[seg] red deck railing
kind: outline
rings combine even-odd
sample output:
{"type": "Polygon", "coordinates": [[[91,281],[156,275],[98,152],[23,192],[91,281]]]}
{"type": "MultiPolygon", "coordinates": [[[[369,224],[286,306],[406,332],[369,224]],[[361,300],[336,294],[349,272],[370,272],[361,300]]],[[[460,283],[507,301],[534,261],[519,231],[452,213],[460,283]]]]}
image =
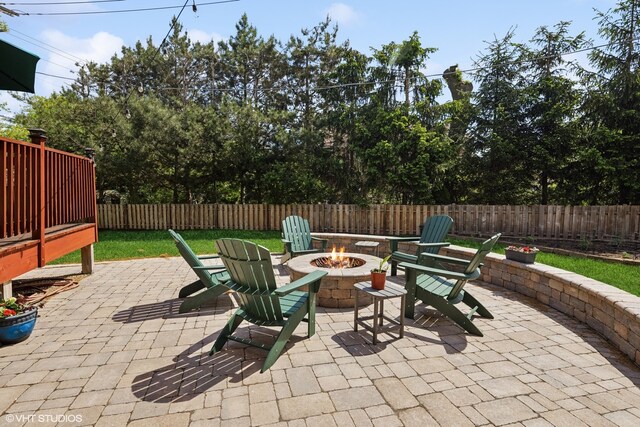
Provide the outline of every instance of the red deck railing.
{"type": "MultiPolygon", "coordinates": [[[[44,248],[45,230],[68,224],[96,223],[95,184],[94,160],[77,155],[46,147],[44,132],[35,130],[31,134],[31,143],[0,137],[1,144],[0,169],[2,173],[0,185],[0,239],[32,239],[40,241],[40,247],[44,248]]],[[[38,264],[44,265],[44,252],[41,248],[38,264]]]]}

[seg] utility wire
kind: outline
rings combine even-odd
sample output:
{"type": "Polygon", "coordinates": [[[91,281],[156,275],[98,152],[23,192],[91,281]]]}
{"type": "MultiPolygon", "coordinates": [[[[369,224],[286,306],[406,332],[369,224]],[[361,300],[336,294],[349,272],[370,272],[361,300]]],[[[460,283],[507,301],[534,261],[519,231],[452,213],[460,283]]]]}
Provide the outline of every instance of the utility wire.
{"type": "Polygon", "coordinates": [[[67,66],[42,58],[40,58],[40,60],[51,64],[56,66],[67,70],[71,72],[72,74],[75,71],[67,66]]]}
{"type": "Polygon", "coordinates": [[[52,45],[37,39],[27,34],[21,32],[10,27],[10,31],[5,33],[39,47],[71,61],[83,63],[88,63],[88,61],[84,59],[78,57],[72,54],[62,50],[52,45]],[[14,32],[23,36],[20,37],[14,34],[14,32]],[[33,40],[33,42],[25,39],[24,37],[29,39],[33,40]]]}
{"type": "Polygon", "coordinates": [[[77,1],[55,2],[47,2],[39,3],[41,2],[33,3],[23,3],[19,2],[3,3],[5,5],[11,5],[13,6],[18,5],[22,6],[24,5],[31,6],[54,5],[69,5],[82,4],[101,3],[120,2],[127,1],[125,0],[95,0],[91,1],[77,1]]]}
{"type": "Polygon", "coordinates": [[[61,79],[74,81],[77,79],[73,78],[67,77],[50,74],[42,72],[38,72],[34,73],[37,74],[51,77],[61,79]]]}
{"type": "MultiPolygon", "coordinates": [[[[171,33],[174,27],[176,22],[179,22],[180,17],[186,7],[189,0],[185,0],[185,2],[182,7],[176,18],[172,20],[170,27],[166,34],[158,46],[156,50],[150,60],[150,64],[153,64],[163,45],[171,33]]],[[[133,89],[127,95],[124,102],[125,108],[126,108],[128,102],[133,93],[133,89]]],[[[117,118],[121,112],[119,109],[117,113],[113,120],[114,123],[117,118]]],[[[233,1],[239,1],[235,0],[233,1]]]]}
{"type": "MultiPolygon", "coordinates": [[[[150,11],[172,9],[185,8],[178,5],[179,6],[169,6],[146,8],[131,9],[115,10],[95,11],[73,12],[41,12],[37,13],[21,12],[19,16],[52,16],[75,15],[105,14],[150,11]]],[[[201,3],[198,3],[197,7],[220,4],[237,2],[241,0],[221,0],[217,1],[201,3]]]]}

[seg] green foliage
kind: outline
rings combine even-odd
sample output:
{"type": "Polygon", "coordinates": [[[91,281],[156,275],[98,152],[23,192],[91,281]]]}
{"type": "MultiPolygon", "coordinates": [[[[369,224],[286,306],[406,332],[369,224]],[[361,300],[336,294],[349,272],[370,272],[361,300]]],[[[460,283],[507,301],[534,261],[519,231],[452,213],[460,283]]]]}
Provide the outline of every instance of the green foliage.
{"type": "Polygon", "coordinates": [[[592,66],[596,69],[596,73],[583,73],[587,94],[583,108],[585,112],[584,126],[591,131],[586,135],[585,143],[597,150],[588,160],[594,160],[596,168],[589,181],[595,203],[603,203],[636,204],[640,203],[640,160],[638,154],[640,150],[640,81],[638,74],[640,67],[640,51],[637,46],[637,40],[640,36],[640,0],[619,0],[614,8],[604,12],[596,12],[599,23],[599,33],[607,44],[597,48],[590,52],[589,56],[592,66]]]}
{"type": "Polygon", "coordinates": [[[636,41],[640,36],[639,0],[620,0],[612,10],[597,13],[600,35],[609,43],[590,52],[592,70],[583,70],[570,62],[567,53],[590,45],[583,33],[571,34],[569,22],[538,28],[527,43],[517,41],[513,30],[489,43],[477,56],[475,73],[465,76],[455,65],[448,68],[444,77],[454,100],[442,103],[443,81],[424,75],[435,48],[425,46],[416,31],[403,41],[392,41],[364,55],[338,39],[338,27],[325,20],[283,41],[263,37],[244,14],[238,22],[235,33],[223,42],[193,43],[178,21],[161,49],[150,38],[123,49],[106,64],[84,64],[71,87],[47,97],[22,97],[29,105],[11,126],[0,125],[4,136],[25,138],[25,128],[45,128],[52,147],[84,155],[85,146],[96,150],[98,199],[114,196],[124,203],[198,203],[434,203],[557,204],[640,203],[640,59],[636,41]]]}
{"type": "Polygon", "coordinates": [[[5,121],[3,118],[2,112],[6,111],[6,104],[0,103],[0,136],[3,136],[12,139],[25,141],[29,140],[29,131],[23,126],[5,121]]]}

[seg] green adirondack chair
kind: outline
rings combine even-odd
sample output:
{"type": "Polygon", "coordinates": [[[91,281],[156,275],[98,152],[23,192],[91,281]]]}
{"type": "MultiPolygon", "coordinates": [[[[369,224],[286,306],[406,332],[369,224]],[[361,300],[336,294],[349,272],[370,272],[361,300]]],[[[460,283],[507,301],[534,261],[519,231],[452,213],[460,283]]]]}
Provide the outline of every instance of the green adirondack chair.
{"type": "Polygon", "coordinates": [[[226,284],[237,293],[240,306],[232,316],[217,338],[209,354],[211,355],[221,350],[226,342],[230,340],[268,350],[268,354],[261,371],[265,372],[276,362],[292,334],[301,321],[308,321],[307,336],[311,337],[315,332],[316,294],[320,288],[321,280],[327,273],[320,271],[315,271],[287,285],[277,288],[269,250],[254,243],[237,239],[218,239],[216,245],[231,278],[226,284]],[[282,328],[271,346],[232,334],[243,320],[261,326],[282,328]],[[308,292],[299,289],[308,287],[308,292]]]}
{"type": "Polygon", "coordinates": [[[179,313],[185,313],[194,309],[198,308],[205,303],[214,299],[230,289],[223,283],[230,278],[224,266],[205,266],[201,261],[221,258],[217,255],[207,256],[197,256],[184,240],[181,235],[173,230],[169,229],[169,233],[173,239],[182,257],[189,265],[200,279],[182,288],[179,293],[179,298],[185,298],[179,308],[179,313]],[[189,296],[203,289],[203,291],[191,296],[189,296]]]}
{"type": "Polygon", "coordinates": [[[492,319],[493,315],[468,292],[462,289],[467,281],[480,277],[480,268],[485,257],[492,249],[501,234],[497,234],[491,238],[485,241],[470,260],[466,260],[434,254],[425,253],[420,255],[419,264],[403,263],[399,266],[405,267],[407,295],[405,299],[405,317],[414,318],[415,301],[420,300],[426,304],[432,306],[451,319],[468,332],[474,335],[484,336],[472,321],[472,316],[476,313],[483,317],[492,319]],[[463,314],[455,305],[461,301],[472,309],[469,313],[463,314]],[[446,264],[458,266],[456,270],[437,268],[446,264]]]}
{"type": "Polygon", "coordinates": [[[437,254],[441,248],[450,245],[444,241],[453,223],[453,219],[446,215],[436,215],[438,216],[426,217],[420,237],[389,237],[391,256],[390,260],[391,268],[391,277],[397,274],[398,263],[406,262],[411,263],[416,263],[420,253],[430,253],[437,254]],[[413,254],[398,251],[398,243],[403,242],[409,242],[416,241],[416,252],[413,254]]]}
{"type": "Polygon", "coordinates": [[[282,241],[285,246],[285,254],[283,258],[283,262],[290,258],[304,254],[320,252],[326,252],[327,240],[311,236],[309,222],[305,219],[299,216],[287,216],[282,222],[282,241]],[[314,248],[313,241],[320,242],[322,248],[314,248]]]}

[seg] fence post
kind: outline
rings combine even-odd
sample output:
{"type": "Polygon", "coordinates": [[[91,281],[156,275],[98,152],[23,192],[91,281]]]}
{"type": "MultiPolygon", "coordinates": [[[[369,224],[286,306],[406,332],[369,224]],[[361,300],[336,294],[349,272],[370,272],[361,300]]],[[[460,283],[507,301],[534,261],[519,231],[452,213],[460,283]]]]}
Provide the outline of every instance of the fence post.
{"type": "Polygon", "coordinates": [[[29,129],[31,142],[36,145],[39,145],[38,192],[37,206],[35,223],[36,227],[33,232],[33,238],[39,240],[38,251],[38,266],[42,268],[45,264],[45,236],[46,218],[45,195],[45,150],[46,134],[44,130],[40,129],[29,129]]]}

